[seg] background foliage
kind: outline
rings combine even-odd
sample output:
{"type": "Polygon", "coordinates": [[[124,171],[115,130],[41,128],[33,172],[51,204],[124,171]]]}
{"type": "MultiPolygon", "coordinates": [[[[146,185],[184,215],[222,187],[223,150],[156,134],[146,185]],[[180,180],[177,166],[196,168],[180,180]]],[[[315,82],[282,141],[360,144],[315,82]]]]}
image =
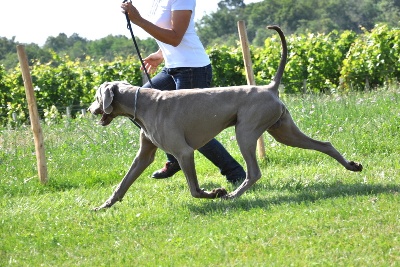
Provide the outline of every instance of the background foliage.
{"type": "MultiPolygon", "coordinates": [[[[399,30],[400,14],[400,0],[331,0],[323,2],[312,0],[295,1],[291,0],[279,1],[275,0],[258,2],[247,5],[241,0],[219,0],[217,11],[203,17],[196,24],[199,35],[210,56],[214,71],[213,86],[241,85],[246,83],[241,50],[238,46],[237,20],[245,20],[251,48],[253,63],[257,84],[266,84],[273,78],[280,58],[281,45],[275,32],[265,29],[268,24],[279,24],[288,38],[289,56],[283,81],[285,93],[311,92],[316,93],[356,90],[363,90],[398,81],[400,74],[399,30]]],[[[33,44],[26,44],[25,49],[31,61],[33,79],[39,108],[42,115],[45,111],[70,107],[74,113],[87,106],[93,98],[95,88],[103,82],[110,80],[126,80],[136,85],[142,84],[142,75],[139,70],[139,64],[133,48],[132,40],[124,36],[108,36],[98,40],[90,41],[75,34],[68,36],[61,32],[57,37],[49,36],[43,47],[33,44]]],[[[0,125],[27,121],[27,113],[24,90],[15,48],[17,42],[0,37],[0,125]]],[[[157,50],[157,45],[152,38],[137,41],[143,56],[157,50]]]]}
{"type": "MultiPolygon", "coordinates": [[[[366,30],[361,34],[350,31],[340,33],[336,31],[326,34],[293,34],[287,36],[289,55],[283,80],[284,92],[289,93],[309,92],[316,93],[356,90],[364,90],[395,82],[400,79],[400,49],[399,44],[400,28],[390,28],[385,24],[376,26],[371,32],[366,30]]],[[[51,62],[44,64],[33,60],[31,73],[36,92],[38,107],[43,115],[44,110],[55,106],[59,109],[70,107],[76,112],[82,108],[86,108],[93,99],[97,87],[105,81],[118,80],[125,80],[135,85],[142,85],[142,75],[139,61],[133,57],[126,58],[118,57],[111,62],[102,60],[97,61],[89,57],[72,60],[68,55],[60,56],[53,52],[51,62]]],[[[18,121],[23,122],[27,121],[27,108],[22,78],[19,67],[7,72],[3,66],[0,71],[0,124],[5,124],[15,122],[15,115],[18,121]]],[[[213,86],[225,86],[242,85],[246,82],[241,49],[227,46],[213,46],[207,50],[212,62],[214,71],[213,86]]],[[[265,84],[269,83],[276,71],[281,53],[281,45],[279,39],[276,35],[266,39],[263,47],[251,47],[254,73],[256,77],[257,84],[265,84]]]]}
{"type": "Polygon", "coordinates": [[[400,0],[330,0],[326,1],[310,0],[303,0],[299,1],[291,0],[269,0],[245,5],[242,0],[227,0],[219,2],[217,12],[204,16],[197,24],[199,35],[201,39],[206,46],[215,44],[236,45],[237,36],[237,27],[236,22],[239,20],[246,20],[249,39],[252,44],[258,46],[262,46],[266,38],[271,36],[271,32],[265,28],[267,25],[274,24],[280,25],[284,29],[287,34],[305,34],[309,32],[320,33],[328,33],[336,30],[341,31],[350,30],[358,33],[362,32],[361,27],[368,29],[374,28],[375,24],[381,23],[385,23],[392,27],[398,26],[400,21],[400,0]]]}
{"type": "MultiPolygon", "coordinates": [[[[266,38],[273,36],[272,32],[266,29],[266,25],[275,24],[279,25],[284,29],[286,34],[328,33],[334,31],[342,32],[348,30],[358,33],[363,33],[362,27],[368,30],[373,29],[377,23],[384,23],[391,27],[398,27],[400,22],[400,0],[330,0],[326,1],[310,0],[266,0],[246,5],[243,0],[223,0],[218,2],[218,8],[216,12],[204,16],[195,23],[199,36],[205,47],[211,47],[215,45],[237,46],[237,20],[246,20],[249,41],[254,46],[262,47],[266,38]]],[[[72,59],[79,59],[84,60],[88,55],[91,59],[110,61],[119,56],[134,55],[132,41],[125,36],[117,35],[118,36],[109,35],[98,40],[88,40],[75,33],[69,36],[61,32],[57,37],[49,36],[42,48],[33,43],[26,45],[26,50],[29,58],[34,58],[45,64],[52,59],[51,51],[53,51],[62,56],[67,55],[72,59]]],[[[15,47],[17,43],[14,38],[8,39],[0,36],[0,63],[8,69],[14,68],[18,63],[15,47]]],[[[157,50],[157,45],[152,38],[137,41],[142,53],[146,55],[157,50]]]]}

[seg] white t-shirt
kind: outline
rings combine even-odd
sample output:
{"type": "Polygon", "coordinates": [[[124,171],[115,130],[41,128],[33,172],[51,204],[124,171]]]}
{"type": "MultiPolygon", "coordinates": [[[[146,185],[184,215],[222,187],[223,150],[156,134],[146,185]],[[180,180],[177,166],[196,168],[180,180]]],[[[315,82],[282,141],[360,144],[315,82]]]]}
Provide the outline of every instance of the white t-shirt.
{"type": "Polygon", "coordinates": [[[196,0],[161,0],[159,3],[152,20],[153,23],[160,27],[167,28],[171,28],[171,12],[177,10],[191,10],[192,12],[190,22],[181,42],[177,47],[174,47],[165,43],[156,40],[161,50],[162,50],[165,62],[165,67],[169,68],[186,67],[202,67],[210,64],[210,60],[195,30],[195,25],[194,18],[195,14],[196,0]]]}

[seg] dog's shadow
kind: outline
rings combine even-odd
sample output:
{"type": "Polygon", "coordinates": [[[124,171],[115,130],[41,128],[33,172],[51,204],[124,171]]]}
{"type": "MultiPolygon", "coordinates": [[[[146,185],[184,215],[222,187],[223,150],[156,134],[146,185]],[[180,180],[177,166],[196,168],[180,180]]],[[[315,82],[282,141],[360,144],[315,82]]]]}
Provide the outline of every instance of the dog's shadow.
{"type": "MultiPolygon", "coordinates": [[[[277,195],[275,194],[272,196],[268,194],[269,190],[276,192],[279,188],[271,186],[266,186],[266,188],[259,189],[256,185],[246,192],[250,192],[254,190],[258,191],[256,197],[248,198],[245,193],[242,197],[231,200],[226,200],[204,201],[195,203],[188,203],[189,210],[194,213],[204,215],[217,212],[222,212],[227,209],[231,210],[249,210],[257,208],[269,209],[271,205],[279,205],[287,203],[303,203],[307,202],[312,203],[320,200],[332,198],[352,196],[374,196],[385,193],[398,194],[400,193],[400,186],[396,184],[366,184],[362,183],[348,184],[334,183],[336,184],[325,184],[327,183],[308,186],[302,189],[293,189],[294,193],[277,195]],[[261,191],[266,193],[264,194],[260,193],[261,191]]],[[[204,185],[208,188],[216,188],[215,184],[211,183],[204,185]]]]}

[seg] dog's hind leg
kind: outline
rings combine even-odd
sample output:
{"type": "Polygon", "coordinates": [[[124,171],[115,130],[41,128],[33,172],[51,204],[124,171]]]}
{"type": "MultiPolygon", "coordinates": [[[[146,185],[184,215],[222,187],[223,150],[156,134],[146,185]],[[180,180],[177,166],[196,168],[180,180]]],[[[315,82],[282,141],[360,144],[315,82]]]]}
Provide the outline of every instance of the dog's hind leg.
{"type": "Polygon", "coordinates": [[[253,131],[249,131],[248,127],[243,128],[239,125],[236,125],[236,136],[239,147],[243,157],[246,163],[246,179],[239,186],[236,190],[223,197],[226,199],[234,198],[240,196],[253,185],[261,178],[261,172],[257,162],[256,152],[257,140],[261,134],[262,131],[257,130],[253,131]]]}
{"type": "Polygon", "coordinates": [[[110,207],[118,201],[121,201],[127,191],[132,184],[142,173],[154,160],[155,155],[157,148],[144,134],[141,130],[140,137],[140,147],[134,160],[130,168],[123,179],[108,200],[107,200],[100,206],[93,210],[98,210],[110,207]]]}
{"type": "Polygon", "coordinates": [[[327,142],[323,142],[315,140],[307,136],[301,132],[294,122],[288,110],[285,110],[284,114],[281,116],[280,120],[274,126],[267,130],[277,141],[286,145],[299,148],[316,150],[326,154],[337,160],[341,164],[348,170],[357,172],[362,170],[362,164],[351,161],[346,160],[332,145],[331,143],[327,142]]]}

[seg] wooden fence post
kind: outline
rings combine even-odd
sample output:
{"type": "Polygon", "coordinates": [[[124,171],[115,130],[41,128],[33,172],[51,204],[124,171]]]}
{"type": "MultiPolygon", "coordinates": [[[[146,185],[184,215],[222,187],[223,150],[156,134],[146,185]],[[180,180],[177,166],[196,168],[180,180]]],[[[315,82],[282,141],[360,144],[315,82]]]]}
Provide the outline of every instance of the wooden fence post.
{"type": "Polygon", "coordinates": [[[144,71],[142,71],[142,83],[143,85],[149,81],[148,77],[144,71]]]}
{"type": "Polygon", "coordinates": [[[66,107],[66,115],[69,120],[71,117],[71,107],[67,106],[69,107],[66,107]]]}
{"type": "Polygon", "coordinates": [[[40,124],[38,111],[30,74],[27,56],[23,45],[17,45],[17,51],[23,78],[27,101],[29,110],[31,126],[34,136],[35,149],[36,153],[38,172],[39,178],[42,184],[46,183],[48,179],[47,174],[47,168],[42,130],[40,124]]]}
{"type": "MultiPolygon", "coordinates": [[[[244,21],[238,21],[238,25],[239,35],[241,43],[246,74],[247,81],[248,85],[256,85],[255,80],[252,64],[249,45],[247,34],[244,21]]],[[[257,144],[258,156],[261,158],[265,158],[265,146],[263,136],[262,134],[261,137],[258,139],[257,144]]]]}
{"type": "Polygon", "coordinates": [[[307,81],[305,78],[303,81],[303,93],[306,94],[307,92],[307,81]]]}

